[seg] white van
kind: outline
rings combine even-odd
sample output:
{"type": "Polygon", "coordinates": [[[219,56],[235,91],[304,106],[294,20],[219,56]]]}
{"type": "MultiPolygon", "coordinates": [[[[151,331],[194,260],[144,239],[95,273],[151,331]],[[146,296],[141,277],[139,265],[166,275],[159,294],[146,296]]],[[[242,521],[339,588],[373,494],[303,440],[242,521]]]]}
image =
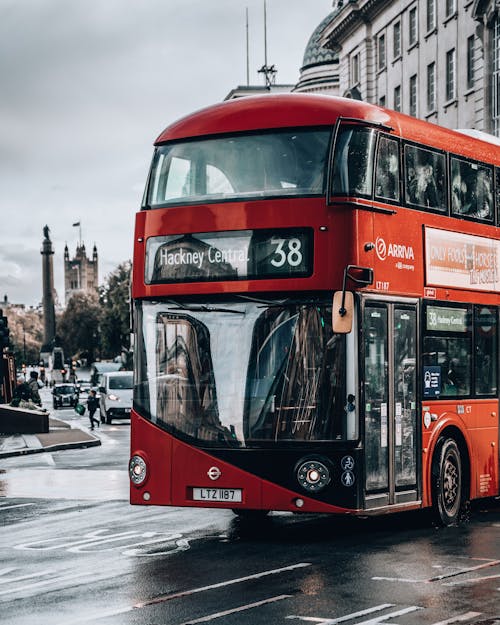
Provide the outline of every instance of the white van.
{"type": "Polygon", "coordinates": [[[133,384],[133,373],[129,371],[103,373],[101,380],[101,385],[99,386],[100,400],[100,412],[101,422],[110,424],[113,418],[118,419],[129,419],[132,406],[133,384]]]}

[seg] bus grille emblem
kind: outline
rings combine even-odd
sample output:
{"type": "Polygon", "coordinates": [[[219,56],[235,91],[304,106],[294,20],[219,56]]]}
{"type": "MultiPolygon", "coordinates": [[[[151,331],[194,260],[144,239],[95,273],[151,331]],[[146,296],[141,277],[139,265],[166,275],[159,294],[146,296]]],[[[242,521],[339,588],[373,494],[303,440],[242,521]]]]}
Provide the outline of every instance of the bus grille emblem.
{"type": "Polygon", "coordinates": [[[214,481],[218,479],[221,475],[221,471],[218,467],[214,466],[207,471],[207,474],[210,479],[214,481]]]}

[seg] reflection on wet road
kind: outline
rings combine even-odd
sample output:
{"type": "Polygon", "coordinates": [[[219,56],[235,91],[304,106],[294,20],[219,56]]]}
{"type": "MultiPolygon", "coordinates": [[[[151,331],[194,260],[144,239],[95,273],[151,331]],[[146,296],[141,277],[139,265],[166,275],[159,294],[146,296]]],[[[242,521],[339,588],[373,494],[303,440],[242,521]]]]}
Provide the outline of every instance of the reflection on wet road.
{"type": "Polygon", "coordinates": [[[107,470],[99,471],[80,469],[56,469],[47,467],[35,469],[11,469],[7,472],[0,475],[0,496],[15,498],[70,499],[86,500],[128,500],[128,476],[125,470],[107,470]]]}

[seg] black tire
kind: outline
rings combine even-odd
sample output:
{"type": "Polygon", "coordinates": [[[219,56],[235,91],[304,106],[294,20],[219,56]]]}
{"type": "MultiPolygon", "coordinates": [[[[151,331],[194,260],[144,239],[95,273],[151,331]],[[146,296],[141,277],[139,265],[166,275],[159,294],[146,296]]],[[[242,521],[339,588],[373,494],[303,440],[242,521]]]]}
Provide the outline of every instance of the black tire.
{"type": "Polygon", "coordinates": [[[106,415],[106,422],[107,424],[111,424],[112,422],[112,417],[108,415],[106,415]]]}
{"type": "Polygon", "coordinates": [[[451,438],[442,438],[438,442],[432,465],[432,495],[434,515],[437,522],[443,526],[455,525],[459,521],[461,513],[465,503],[463,474],[461,453],[455,440],[451,438]]]}

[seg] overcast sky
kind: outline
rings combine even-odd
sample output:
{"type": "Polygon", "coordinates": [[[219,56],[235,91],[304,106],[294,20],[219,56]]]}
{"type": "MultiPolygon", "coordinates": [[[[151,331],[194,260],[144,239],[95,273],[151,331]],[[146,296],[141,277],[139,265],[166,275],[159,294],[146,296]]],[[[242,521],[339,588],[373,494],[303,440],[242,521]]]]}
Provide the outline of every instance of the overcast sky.
{"type": "MultiPolygon", "coordinates": [[[[185,114],[221,100],[236,86],[246,84],[245,8],[249,7],[250,83],[260,85],[264,81],[257,71],[264,63],[263,0],[40,0],[0,0],[0,299],[7,295],[10,302],[34,305],[41,301],[41,247],[44,225],[49,226],[54,249],[55,286],[60,300],[64,302],[63,253],[66,242],[73,258],[80,231],[71,225],[81,220],[83,240],[89,253],[94,243],[99,247],[99,283],[120,263],[132,257],[134,214],[139,208],[154,141],[162,129],[185,114]]],[[[297,83],[306,43],[317,25],[332,9],[332,0],[267,0],[268,63],[278,67],[277,83],[297,83]]]]}

